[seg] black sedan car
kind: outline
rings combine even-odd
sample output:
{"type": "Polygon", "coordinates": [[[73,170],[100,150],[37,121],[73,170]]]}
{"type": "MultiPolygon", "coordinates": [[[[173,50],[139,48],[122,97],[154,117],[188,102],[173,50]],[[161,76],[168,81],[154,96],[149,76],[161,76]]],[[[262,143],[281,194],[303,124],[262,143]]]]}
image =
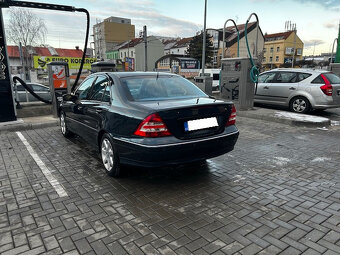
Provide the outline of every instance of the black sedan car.
{"type": "Polygon", "coordinates": [[[208,96],[188,80],[176,75],[165,73],[143,72],[115,72],[111,73],[96,73],[91,75],[78,86],[74,93],[65,95],[60,108],[60,123],[62,134],[66,137],[75,133],[99,148],[103,163],[108,174],[117,177],[120,173],[120,164],[128,164],[137,166],[152,167],[166,166],[205,160],[232,151],[237,140],[239,132],[235,125],[236,111],[233,103],[217,100],[208,96]]]}

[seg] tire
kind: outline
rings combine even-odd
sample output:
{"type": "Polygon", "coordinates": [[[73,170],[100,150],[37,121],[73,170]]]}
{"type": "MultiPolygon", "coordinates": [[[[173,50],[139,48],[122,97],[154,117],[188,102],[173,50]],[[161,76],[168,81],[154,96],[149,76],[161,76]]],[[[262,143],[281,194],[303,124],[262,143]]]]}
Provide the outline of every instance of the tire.
{"type": "Polygon", "coordinates": [[[74,134],[68,129],[65,116],[64,112],[61,112],[60,115],[60,123],[61,133],[62,133],[64,137],[68,138],[73,136],[74,134]]]}
{"type": "Polygon", "coordinates": [[[114,147],[111,139],[109,135],[108,134],[104,134],[101,140],[100,147],[100,152],[103,164],[107,174],[112,177],[114,177],[118,178],[120,175],[120,167],[118,154],[114,147]]]}
{"type": "Polygon", "coordinates": [[[300,96],[296,97],[294,97],[290,102],[289,106],[291,111],[293,112],[300,113],[308,113],[311,109],[311,105],[307,98],[300,96]]]}

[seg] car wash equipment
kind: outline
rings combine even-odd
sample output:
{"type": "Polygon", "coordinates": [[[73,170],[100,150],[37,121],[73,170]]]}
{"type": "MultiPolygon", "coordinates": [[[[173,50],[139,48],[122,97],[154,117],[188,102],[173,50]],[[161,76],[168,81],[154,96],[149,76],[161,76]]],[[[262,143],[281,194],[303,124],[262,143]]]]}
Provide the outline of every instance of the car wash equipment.
{"type": "Polygon", "coordinates": [[[250,70],[250,78],[253,83],[257,83],[258,78],[259,74],[259,71],[255,64],[254,60],[250,51],[247,34],[248,24],[250,20],[253,15],[256,17],[257,23],[257,27],[255,47],[255,53],[256,57],[258,54],[257,50],[258,40],[259,20],[258,17],[256,13],[252,13],[247,20],[245,26],[245,35],[246,45],[248,53],[249,58],[252,66],[250,70]]]}
{"type": "Polygon", "coordinates": [[[225,21],[223,29],[223,37],[222,41],[223,39],[222,50],[222,58],[224,58],[225,54],[225,33],[226,25],[230,20],[233,23],[235,28],[237,32],[237,57],[239,57],[239,43],[240,37],[239,30],[234,20],[233,19],[229,19],[225,21]]]}
{"type": "Polygon", "coordinates": [[[47,64],[48,73],[49,81],[49,85],[52,98],[52,113],[54,117],[60,116],[59,115],[59,108],[63,98],[63,95],[67,94],[71,92],[69,77],[70,77],[69,72],[69,68],[68,63],[59,61],[55,61],[47,64]]]}
{"type": "MultiPolygon", "coordinates": [[[[78,12],[84,12],[87,17],[87,25],[86,34],[82,59],[81,63],[75,82],[72,87],[72,91],[76,88],[83,68],[86,52],[88,41],[90,22],[90,17],[89,13],[86,9],[82,8],[76,8],[72,6],[44,3],[21,1],[5,0],[1,0],[0,3],[0,68],[0,122],[8,121],[12,121],[16,120],[16,111],[14,103],[12,82],[10,78],[6,39],[4,30],[4,26],[2,14],[2,8],[7,8],[12,6],[26,8],[31,8],[51,10],[59,11],[78,12]]],[[[24,81],[18,77],[16,77],[15,80],[21,83],[28,91],[34,95],[24,81]]]]}

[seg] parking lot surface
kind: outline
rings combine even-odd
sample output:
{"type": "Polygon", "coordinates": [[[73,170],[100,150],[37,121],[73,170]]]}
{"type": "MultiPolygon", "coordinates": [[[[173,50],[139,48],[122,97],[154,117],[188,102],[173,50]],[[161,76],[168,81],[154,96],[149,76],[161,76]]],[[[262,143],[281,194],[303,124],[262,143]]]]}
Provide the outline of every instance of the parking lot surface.
{"type": "Polygon", "coordinates": [[[0,254],[7,254],[217,254],[339,254],[340,248],[340,128],[336,126],[325,129],[295,127],[239,117],[237,124],[240,130],[239,140],[234,151],[201,164],[160,169],[124,168],[125,174],[121,179],[107,178],[96,150],[88,146],[80,138],[64,139],[57,127],[26,131],[1,133],[0,141],[0,254]]]}

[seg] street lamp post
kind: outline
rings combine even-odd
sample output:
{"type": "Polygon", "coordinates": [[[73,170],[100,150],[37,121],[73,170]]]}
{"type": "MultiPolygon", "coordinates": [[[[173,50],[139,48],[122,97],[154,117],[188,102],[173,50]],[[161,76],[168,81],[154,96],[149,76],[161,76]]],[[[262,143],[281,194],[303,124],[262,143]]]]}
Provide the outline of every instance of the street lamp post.
{"type": "Polygon", "coordinates": [[[202,59],[202,74],[204,77],[205,61],[206,55],[205,57],[206,51],[206,16],[207,4],[207,0],[205,0],[204,18],[204,22],[203,35],[203,42],[202,59]]]}

